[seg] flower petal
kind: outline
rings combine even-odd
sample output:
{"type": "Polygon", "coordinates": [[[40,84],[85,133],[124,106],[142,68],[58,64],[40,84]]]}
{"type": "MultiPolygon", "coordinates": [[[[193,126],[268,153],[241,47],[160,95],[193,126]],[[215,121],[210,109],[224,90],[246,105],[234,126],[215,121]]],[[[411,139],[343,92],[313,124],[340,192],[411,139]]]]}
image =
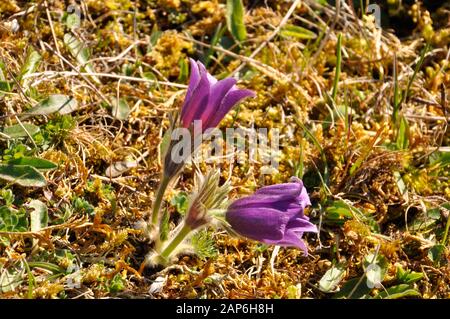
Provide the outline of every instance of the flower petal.
{"type": "Polygon", "coordinates": [[[229,91],[225,96],[222,101],[219,108],[217,110],[213,115],[208,123],[208,127],[216,127],[227,113],[237,104],[242,100],[246,98],[255,96],[255,93],[253,91],[245,89],[240,89],[234,88],[229,91]]]}
{"type": "Polygon", "coordinates": [[[186,105],[188,105],[191,99],[193,93],[200,81],[200,74],[197,62],[190,58],[190,76],[189,83],[184,102],[181,111],[181,117],[183,117],[187,110],[186,105]]]}
{"type": "Polygon", "coordinates": [[[307,191],[305,187],[303,187],[299,197],[298,200],[298,201],[302,207],[302,210],[304,210],[306,206],[311,206],[310,198],[309,197],[307,191]]]}
{"type": "Polygon", "coordinates": [[[206,108],[201,117],[204,131],[205,130],[211,127],[216,127],[209,125],[210,119],[218,111],[222,101],[226,95],[232,88],[235,85],[236,81],[234,78],[227,78],[217,82],[211,86],[210,97],[208,101],[208,104],[206,108]]]}
{"type": "Polygon", "coordinates": [[[304,218],[294,218],[296,219],[291,219],[286,226],[287,230],[292,230],[296,232],[303,232],[301,233],[308,232],[312,232],[317,233],[318,231],[316,225],[313,224],[306,219],[304,218]]]}
{"type": "Polygon", "coordinates": [[[298,197],[302,193],[303,184],[300,180],[300,182],[296,182],[279,184],[272,185],[263,187],[259,189],[254,194],[269,195],[275,196],[278,195],[298,197]]]}
{"type": "Polygon", "coordinates": [[[190,99],[189,103],[183,106],[181,118],[182,126],[188,129],[195,119],[199,119],[195,117],[200,115],[206,107],[208,101],[210,90],[210,83],[207,76],[207,72],[204,66],[199,62],[200,80],[198,84],[194,90],[190,99]]]}
{"type": "MultiPolygon", "coordinates": [[[[213,85],[217,83],[218,81],[214,76],[209,73],[207,73],[207,77],[211,85],[213,85]]],[[[204,65],[200,63],[202,62],[197,62],[200,64],[203,66],[204,65]]]]}
{"type": "Polygon", "coordinates": [[[242,209],[263,209],[268,208],[277,210],[281,214],[286,214],[289,219],[302,215],[302,207],[296,202],[295,197],[292,198],[280,196],[268,196],[256,194],[251,196],[250,196],[239,199],[233,202],[229,207],[229,209],[237,210],[242,209]]]}
{"type": "Polygon", "coordinates": [[[281,246],[292,247],[296,247],[302,250],[303,250],[305,256],[309,255],[308,254],[308,251],[306,246],[303,240],[301,239],[302,233],[297,233],[291,230],[287,230],[282,239],[276,242],[270,243],[268,244],[272,244],[281,246]]]}
{"type": "Polygon", "coordinates": [[[226,220],[236,232],[243,236],[263,242],[267,240],[280,240],[283,238],[286,225],[290,217],[272,208],[261,208],[257,209],[253,208],[245,208],[243,209],[228,209],[226,216],[226,220]]]}

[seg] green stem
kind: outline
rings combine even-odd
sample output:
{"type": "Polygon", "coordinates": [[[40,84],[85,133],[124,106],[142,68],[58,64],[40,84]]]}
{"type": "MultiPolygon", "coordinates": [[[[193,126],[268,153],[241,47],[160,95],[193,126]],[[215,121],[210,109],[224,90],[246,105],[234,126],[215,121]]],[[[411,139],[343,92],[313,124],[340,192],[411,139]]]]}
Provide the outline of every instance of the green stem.
{"type": "Polygon", "coordinates": [[[160,184],[158,188],[155,201],[152,208],[151,223],[156,229],[158,227],[159,215],[162,203],[162,200],[165,192],[170,181],[169,177],[163,174],[160,184]]]}
{"type": "Polygon", "coordinates": [[[175,249],[185,238],[192,230],[188,225],[184,224],[183,226],[177,234],[166,247],[161,253],[160,256],[163,260],[168,260],[171,254],[175,249]]]}

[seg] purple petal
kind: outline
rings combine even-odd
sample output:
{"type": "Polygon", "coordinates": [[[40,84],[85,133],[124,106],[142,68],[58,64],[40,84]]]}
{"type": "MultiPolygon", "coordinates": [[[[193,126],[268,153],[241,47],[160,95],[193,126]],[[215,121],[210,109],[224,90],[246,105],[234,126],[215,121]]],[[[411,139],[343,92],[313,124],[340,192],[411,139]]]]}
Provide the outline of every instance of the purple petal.
{"type": "Polygon", "coordinates": [[[263,242],[267,240],[282,240],[289,217],[285,214],[283,214],[276,210],[268,208],[262,208],[258,209],[250,208],[244,208],[242,209],[230,209],[227,211],[226,218],[227,221],[235,231],[243,236],[263,242]]]}
{"type": "MultiPolygon", "coordinates": [[[[254,195],[245,197],[234,201],[230,206],[230,208],[236,209],[241,208],[251,207],[256,208],[261,207],[265,207],[269,205],[273,205],[278,203],[280,202],[284,202],[282,198],[279,196],[269,196],[257,194],[254,195]]],[[[288,204],[292,202],[292,200],[288,200],[287,203],[288,204]]]]}
{"type": "Polygon", "coordinates": [[[303,188],[298,199],[300,204],[301,204],[302,208],[302,210],[304,210],[306,206],[311,206],[310,198],[309,197],[307,191],[305,187],[303,187],[303,188]]]}
{"type": "Polygon", "coordinates": [[[204,130],[211,127],[208,124],[210,118],[218,111],[222,101],[226,95],[232,88],[235,85],[236,81],[234,78],[227,78],[217,82],[211,86],[210,97],[206,109],[203,113],[201,118],[203,121],[203,126],[204,130]]]}
{"type": "Polygon", "coordinates": [[[232,108],[242,100],[246,98],[255,96],[255,94],[252,90],[232,88],[225,96],[222,101],[220,106],[217,111],[213,115],[208,123],[208,127],[216,127],[220,122],[223,118],[230,110],[232,108]]]}
{"type": "Polygon", "coordinates": [[[282,246],[292,247],[296,247],[302,250],[303,250],[305,257],[308,253],[307,248],[304,242],[301,238],[302,234],[299,234],[291,230],[287,230],[282,239],[276,242],[271,243],[267,242],[268,244],[272,244],[282,246]]]}
{"type": "Polygon", "coordinates": [[[267,195],[271,195],[275,196],[280,195],[289,195],[295,197],[296,197],[300,196],[302,191],[303,185],[303,184],[300,180],[300,182],[289,183],[277,184],[263,187],[259,189],[255,192],[256,194],[267,195]]]}
{"type": "Polygon", "coordinates": [[[291,230],[297,232],[303,232],[301,233],[308,232],[318,233],[317,227],[306,219],[304,218],[294,218],[296,219],[291,219],[288,223],[286,227],[287,230],[291,230]]]}
{"type": "Polygon", "coordinates": [[[200,72],[200,80],[198,84],[194,90],[190,99],[189,103],[184,105],[182,111],[181,119],[183,128],[184,127],[188,129],[195,119],[199,119],[195,117],[203,112],[208,102],[209,95],[210,91],[210,83],[207,76],[207,72],[204,66],[200,62],[198,65],[200,72]]]}
{"type": "Polygon", "coordinates": [[[181,112],[181,117],[183,117],[187,110],[186,105],[188,105],[191,99],[193,93],[200,81],[200,74],[199,69],[197,64],[194,60],[190,58],[190,76],[189,83],[184,102],[181,112]]]}
{"type": "MultiPolygon", "coordinates": [[[[207,73],[207,77],[211,85],[213,85],[217,83],[218,81],[214,76],[209,73],[207,73]]],[[[204,65],[200,63],[202,62],[198,62],[199,64],[203,66],[204,65]]]]}
{"type": "Polygon", "coordinates": [[[296,217],[301,217],[303,213],[302,206],[298,204],[294,198],[284,198],[280,196],[269,196],[256,194],[254,195],[239,199],[233,202],[229,207],[229,209],[237,210],[242,209],[261,209],[268,208],[276,210],[281,214],[286,214],[289,219],[296,217]]]}

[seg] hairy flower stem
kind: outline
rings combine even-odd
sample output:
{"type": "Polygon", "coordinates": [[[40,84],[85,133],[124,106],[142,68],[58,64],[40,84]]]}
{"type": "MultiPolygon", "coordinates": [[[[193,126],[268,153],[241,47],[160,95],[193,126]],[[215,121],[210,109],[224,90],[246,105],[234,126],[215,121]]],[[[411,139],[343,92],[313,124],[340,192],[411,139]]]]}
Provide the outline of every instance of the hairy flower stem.
{"type": "Polygon", "coordinates": [[[168,261],[170,256],[176,248],[186,237],[192,230],[188,225],[184,224],[183,226],[177,234],[171,241],[164,249],[161,253],[160,256],[163,261],[168,261]]]}
{"type": "Polygon", "coordinates": [[[170,177],[169,177],[164,174],[163,173],[162,178],[160,184],[158,188],[155,201],[152,208],[151,223],[152,227],[156,229],[159,227],[158,223],[160,218],[159,218],[162,201],[164,194],[167,188],[170,181],[170,177]]]}

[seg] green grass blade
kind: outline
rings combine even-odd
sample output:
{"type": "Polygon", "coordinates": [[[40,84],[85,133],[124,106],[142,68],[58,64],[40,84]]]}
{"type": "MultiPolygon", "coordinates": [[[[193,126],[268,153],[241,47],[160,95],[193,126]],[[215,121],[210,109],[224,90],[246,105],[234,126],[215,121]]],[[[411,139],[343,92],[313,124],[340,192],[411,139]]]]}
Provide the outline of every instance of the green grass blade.
{"type": "Polygon", "coordinates": [[[247,36],[246,27],[245,29],[244,19],[245,11],[242,0],[227,0],[226,12],[227,20],[227,25],[230,32],[235,39],[239,42],[241,42],[245,40],[247,36]]]}
{"type": "Polygon", "coordinates": [[[337,92],[338,88],[338,84],[341,72],[342,56],[342,34],[338,34],[338,40],[336,50],[337,57],[336,64],[335,77],[333,83],[333,88],[331,98],[332,96],[333,101],[336,101],[337,92]]]}

